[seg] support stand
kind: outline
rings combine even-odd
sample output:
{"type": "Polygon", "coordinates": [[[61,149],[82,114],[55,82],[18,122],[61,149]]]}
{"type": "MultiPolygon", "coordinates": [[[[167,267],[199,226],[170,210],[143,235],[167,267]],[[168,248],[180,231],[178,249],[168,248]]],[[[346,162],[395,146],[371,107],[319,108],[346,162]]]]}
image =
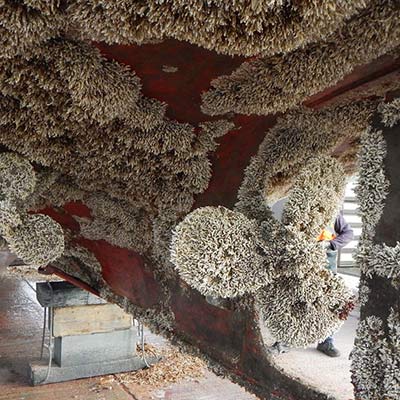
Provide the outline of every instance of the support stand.
{"type": "Polygon", "coordinates": [[[40,360],[30,363],[29,368],[29,377],[32,385],[38,385],[109,374],[132,371],[148,367],[159,360],[155,357],[144,358],[144,341],[142,328],[136,329],[133,323],[133,318],[115,305],[108,303],[94,295],[66,282],[41,282],[36,284],[37,299],[44,309],[44,317],[41,356],[40,360]],[[142,358],[136,354],[136,346],[140,338],[142,346],[142,358]],[[48,353],[48,359],[44,358],[45,348],[48,353]]]}

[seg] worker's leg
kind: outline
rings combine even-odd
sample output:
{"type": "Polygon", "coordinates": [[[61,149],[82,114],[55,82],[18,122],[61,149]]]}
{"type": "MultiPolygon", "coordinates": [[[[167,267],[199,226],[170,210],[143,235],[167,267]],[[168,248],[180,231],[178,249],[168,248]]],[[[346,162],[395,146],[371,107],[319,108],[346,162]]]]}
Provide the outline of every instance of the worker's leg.
{"type": "MultiPolygon", "coordinates": [[[[318,350],[331,357],[336,357],[340,356],[340,352],[334,345],[333,335],[327,337],[323,342],[318,344],[317,349],[318,350]]],[[[333,274],[337,275],[337,251],[328,249],[327,252],[327,267],[333,274]]]]}
{"type": "Polygon", "coordinates": [[[323,342],[318,344],[317,349],[319,351],[325,354],[330,357],[338,357],[340,356],[340,352],[335,346],[333,340],[333,336],[330,336],[323,341],[323,342]]]}
{"type": "Polygon", "coordinates": [[[336,275],[337,273],[337,251],[328,249],[327,252],[327,269],[329,269],[332,273],[336,275]]]}

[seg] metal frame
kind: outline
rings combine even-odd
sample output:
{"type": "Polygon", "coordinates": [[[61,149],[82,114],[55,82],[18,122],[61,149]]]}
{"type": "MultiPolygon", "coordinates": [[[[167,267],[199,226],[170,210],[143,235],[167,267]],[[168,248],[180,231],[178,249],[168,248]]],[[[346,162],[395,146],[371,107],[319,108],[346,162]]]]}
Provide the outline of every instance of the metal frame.
{"type": "MultiPolygon", "coordinates": [[[[44,379],[39,384],[43,384],[47,382],[50,376],[51,372],[53,356],[54,347],[53,324],[53,307],[44,307],[44,315],[42,335],[41,354],[40,359],[42,360],[45,347],[48,351],[48,366],[46,375],[44,379]],[[46,325],[48,328],[48,345],[45,344],[46,334],[46,325]]],[[[51,295],[51,300],[53,297],[53,289],[50,283],[47,282],[51,295]]]]}

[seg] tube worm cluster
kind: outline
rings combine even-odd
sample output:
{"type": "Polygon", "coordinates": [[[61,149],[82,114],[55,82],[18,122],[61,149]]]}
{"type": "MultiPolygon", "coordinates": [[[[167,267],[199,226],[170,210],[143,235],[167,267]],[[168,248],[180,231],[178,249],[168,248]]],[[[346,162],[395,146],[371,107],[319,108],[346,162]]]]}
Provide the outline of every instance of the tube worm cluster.
{"type": "Polygon", "coordinates": [[[31,49],[52,37],[59,36],[62,32],[66,25],[66,20],[62,10],[61,2],[58,0],[26,0],[17,2],[10,0],[3,0],[0,5],[0,18],[2,22],[0,29],[0,44],[2,51],[1,57],[11,58],[25,53],[31,49]]]}
{"type": "Polygon", "coordinates": [[[368,301],[368,297],[370,293],[370,290],[368,286],[360,280],[359,288],[358,293],[358,301],[361,307],[366,305],[368,301]]]}
{"type": "Polygon", "coordinates": [[[142,254],[148,250],[152,243],[152,234],[151,221],[148,214],[143,211],[130,207],[128,203],[121,201],[116,201],[102,193],[95,193],[85,197],[85,203],[91,210],[92,220],[80,218],[81,235],[86,238],[94,240],[98,240],[103,239],[114,245],[134,250],[142,254]]]}
{"type": "MultiPolygon", "coordinates": [[[[282,224],[274,220],[266,206],[262,219],[249,219],[239,212],[221,208],[206,207],[193,211],[175,228],[171,246],[171,260],[184,280],[205,295],[228,297],[234,297],[249,293],[254,295],[265,323],[276,339],[295,346],[305,346],[319,340],[323,340],[339,327],[352,305],[351,295],[342,280],[324,269],[326,255],[316,240],[319,233],[335,216],[345,183],[345,174],[338,162],[328,156],[320,156],[310,161],[300,174],[285,209],[282,224]],[[320,196],[318,191],[321,186],[325,187],[324,194],[329,197],[320,196]]],[[[256,211],[261,212],[262,203],[256,211]]]]}
{"type": "Polygon", "coordinates": [[[379,107],[379,111],[381,115],[382,119],[382,123],[383,122],[385,126],[392,127],[397,124],[400,120],[400,98],[397,98],[392,101],[388,103],[381,103],[379,107]]]}
{"type": "Polygon", "coordinates": [[[285,226],[299,232],[304,232],[311,239],[318,237],[321,231],[321,227],[329,226],[333,224],[333,219],[337,215],[339,206],[344,194],[344,171],[334,158],[322,157],[311,160],[308,164],[306,168],[301,171],[293,188],[282,216],[282,221],[285,226]]]}
{"type": "Polygon", "coordinates": [[[238,193],[238,201],[236,205],[236,210],[251,218],[262,219],[265,212],[264,202],[272,204],[280,198],[284,197],[292,186],[298,171],[307,164],[311,155],[320,154],[334,154],[337,147],[343,143],[349,142],[348,150],[342,152],[342,158],[349,155],[345,161],[346,173],[350,173],[354,171],[355,164],[359,138],[368,125],[368,119],[372,114],[375,104],[371,102],[356,102],[346,106],[336,106],[317,111],[313,111],[301,108],[292,110],[279,119],[276,125],[268,132],[258,151],[257,155],[253,157],[249,165],[246,169],[244,179],[238,193]]]}
{"type": "Polygon", "coordinates": [[[26,263],[30,265],[40,266],[44,266],[56,259],[63,253],[64,247],[64,239],[62,227],[49,217],[45,215],[28,215],[21,218],[21,223],[14,227],[9,228],[3,231],[3,236],[9,245],[10,250],[19,256],[26,263]]]}
{"type": "MultiPolygon", "coordinates": [[[[264,262],[255,264],[263,269],[265,281],[271,282],[271,276],[275,276],[273,283],[257,293],[259,306],[263,313],[268,327],[283,341],[297,345],[304,345],[326,336],[340,325],[340,320],[331,314],[333,306],[327,304],[323,292],[329,293],[330,287],[334,287],[332,298],[341,298],[336,307],[346,309],[350,297],[341,281],[320,269],[326,262],[326,256],[313,241],[320,231],[335,215],[344,184],[344,173],[333,159],[326,157],[318,158],[311,163],[309,155],[334,153],[336,148],[342,141],[356,143],[368,124],[368,120],[377,104],[370,102],[361,102],[346,106],[338,106],[315,112],[303,109],[295,109],[285,115],[268,133],[258,152],[246,170],[244,181],[239,191],[236,210],[251,220],[257,220],[260,225],[261,242],[267,241],[262,254],[264,262]],[[293,186],[292,194],[284,214],[285,227],[272,219],[267,203],[287,193],[293,186]],[[314,293],[314,305],[318,305],[319,309],[309,308],[308,334],[301,330],[306,308],[302,309],[301,298],[309,293],[314,293]],[[303,170],[302,177],[298,179],[298,184],[293,187],[296,175],[295,170],[303,170]],[[285,308],[278,308],[283,298],[288,299],[285,308]],[[317,294],[311,288],[314,284],[322,290],[317,294]],[[321,189],[326,196],[319,196],[321,189]],[[297,285],[297,289],[287,289],[297,285]],[[322,320],[318,315],[326,315],[322,320]]],[[[188,232],[201,230],[202,221],[198,219],[193,226],[183,228],[188,232]]],[[[353,172],[355,157],[353,151],[349,160],[349,171],[353,172]]],[[[193,283],[197,279],[193,275],[190,280],[195,287],[200,288],[199,282],[193,283]]],[[[179,246],[177,233],[172,246],[179,246]]],[[[182,241],[180,251],[184,252],[186,244],[182,241]]],[[[198,269],[192,265],[193,274],[202,268],[198,269]]],[[[210,284],[207,289],[207,294],[213,290],[210,284]]],[[[222,295],[218,290],[213,295],[222,295]]],[[[190,257],[186,255],[186,259],[190,264],[190,257]]],[[[260,255],[255,253],[254,260],[260,255]]],[[[214,260],[214,264],[218,266],[218,261],[214,260]]],[[[207,219],[212,215],[208,212],[207,219]]],[[[187,263],[186,270],[190,269],[187,263]]]]}
{"type": "Polygon", "coordinates": [[[163,39],[169,37],[187,41],[218,52],[235,55],[239,54],[249,56],[261,53],[275,53],[286,52],[321,38],[342,26],[349,19],[364,9],[371,2],[364,0],[350,2],[342,1],[330,1],[322,4],[317,2],[265,1],[237,1],[228,3],[221,0],[193,1],[188,4],[185,0],[167,1],[147,1],[146,5],[129,3],[125,1],[100,2],[90,1],[74,1],[68,9],[72,19],[80,28],[85,35],[104,41],[115,43],[141,43],[156,39],[163,39]],[[114,30],[117,20],[121,29],[114,30]]]}
{"type": "Polygon", "coordinates": [[[293,346],[307,346],[319,341],[323,341],[340,327],[353,305],[350,304],[350,295],[344,283],[327,271],[320,271],[311,277],[314,268],[310,268],[310,275],[305,277],[300,281],[295,278],[280,279],[269,288],[263,289],[258,300],[265,325],[277,340],[293,346]]]}
{"type": "MultiPolygon", "coordinates": [[[[357,254],[358,262],[362,271],[369,277],[371,277],[376,274],[390,279],[394,285],[399,285],[400,273],[400,256],[399,243],[394,247],[384,244],[374,244],[373,240],[375,233],[375,228],[381,217],[385,205],[385,201],[389,188],[389,183],[385,175],[384,166],[384,161],[386,154],[386,145],[381,131],[368,127],[362,137],[362,148],[359,161],[360,171],[359,184],[356,190],[359,199],[360,209],[363,220],[363,226],[362,239],[357,254]]],[[[399,102],[398,99],[388,103],[382,103],[378,108],[381,115],[382,122],[387,126],[391,127],[398,123],[400,113],[399,102]]]]}
{"type": "Polygon", "coordinates": [[[362,269],[367,277],[371,278],[375,275],[389,279],[394,286],[400,288],[400,243],[393,247],[385,244],[377,244],[373,245],[369,243],[363,243],[361,248],[365,251],[363,253],[359,252],[358,255],[362,260],[362,269]],[[366,246],[369,249],[365,250],[366,246]]]}
{"type": "Polygon", "coordinates": [[[370,400],[381,399],[394,400],[398,398],[400,394],[400,381],[398,373],[400,366],[399,348],[400,346],[400,315],[392,309],[387,321],[388,331],[386,334],[382,320],[375,316],[369,316],[359,324],[356,335],[355,346],[351,354],[353,375],[352,379],[356,389],[355,394],[356,399],[370,400]]]}
{"type": "MultiPolygon", "coordinates": [[[[386,197],[389,191],[389,182],[385,174],[384,162],[386,155],[386,144],[382,131],[369,127],[362,136],[362,149],[359,162],[360,168],[359,182],[356,191],[358,196],[363,224],[363,230],[357,254],[357,261],[362,273],[359,287],[362,312],[367,304],[371,293],[371,279],[378,277],[385,279],[398,291],[400,284],[400,260],[399,243],[395,246],[389,246],[384,243],[374,243],[375,230],[383,213],[386,197]]],[[[391,309],[387,318],[374,315],[367,315],[358,326],[355,346],[351,355],[352,363],[352,379],[355,389],[355,398],[364,400],[383,399],[397,399],[400,394],[400,380],[398,372],[400,365],[400,318],[398,309],[391,309]]],[[[390,103],[381,104],[378,108],[381,114],[381,120],[384,125],[392,128],[399,120],[399,102],[396,100],[390,103]]]]}
{"type": "Polygon", "coordinates": [[[233,124],[224,120],[201,123],[197,132],[191,124],[174,122],[165,117],[166,104],[142,96],[140,82],[133,72],[113,62],[105,61],[96,49],[81,41],[60,37],[46,41],[20,56],[0,59],[0,140],[2,144],[40,165],[38,189],[29,203],[34,209],[47,204],[60,205],[69,200],[84,200],[92,210],[92,219],[80,219],[83,236],[92,239],[104,239],[113,244],[135,250],[141,253],[152,252],[153,221],[159,215],[167,213],[174,216],[175,221],[192,207],[194,195],[203,191],[208,185],[212,170],[207,155],[216,148],[215,139],[233,129],[233,124]]]}
{"type": "Polygon", "coordinates": [[[24,200],[33,192],[36,184],[36,178],[34,170],[31,164],[24,158],[12,153],[2,153],[0,156],[0,176],[1,174],[0,186],[1,200],[16,201],[19,199],[24,200]]]}
{"type": "Polygon", "coordinates": [[[227,297],[235,297],[249,292],[253,293],[268,281],[267,273],[263,272],[263,249],[260,242],[257,224],[241,214],[222,207],[204,207],[196,210],[189,214],[175,229],[171,246],[171,262],[176,265],[182,278],[191,286],[197,289],[204,295],[227,297]]]}
{"type": "Polygon", "coordinates": [[[43,266],[56,259],[63,253],[64,247],[64,238],[63,231],[60,225],[47,216],[43,215],[30,215],[19,209],[19,204],[25,200],[34,190],[36,182],[35,173],[32,166],[27,160],[16,154],[12,153],[0,153],[0,196],[2,200],[0,202],[0,234],[6,241],[10,250],[23,260],[27,264],[38,266],[43,266]]]}
{"type": "Polygon", "coordinates": [[[356,192],[359,202],[359,206],[360,212],[363,218],[363,228],[362,235],[365,243],[370,246],[375,233],[375,227],[380,219],[385,205],[385,201],[388,191],[389,183],[385,175],[384,166],[384,161],[386,154],[386,145],[381,131],[376,131],[369,126],[361,137],[361,147],[359,163],[360,172],[359,177],[359,184],[357,185],[356,192]]]}
{"type": "Polygon", "coordinates": [[[86,249],[80,246],[75,243],[67,242],[65,248],[65,250],[61,257],[54,261],[52,265],[70,275],[70,276],[77,277],[82,281],[86,283],[91,287],[102,288],[106,286],[106,284],[102,277],[102,269],[101,265],[93,254],[86,249]]]}
{"type": "Polygon", "coordinates": [[[264,53],[271,54],[285,52],[319,40],[342,27],[346,21],[363,11],[372,2],[368,0],[358,0],[350,2],[343,0],[320,3],[316,1],[306,2],[276,1],[250,1],[244,0],[227,3],[222,0],[192,1],[188,4],[185,0],[148,1],[144,3],[135,3],[125,0],[102,1],[72,0],[63,2],[57,1],[37,1],[27,0],[17,3],[7,0],[2,5],[2,17],[7,23],[2,29],[3,46],[9,55],[15,53],[20,42],[24,49],[56,35],[69,26],[78,31],[82,37],[110,43],[145,43],[170,37],[196,44],[211,50],[233,55],[239,54],[248,56],[264,53]]]}
{"type": "Polygon", "coordinates": [[[342,27],[335,32],[325,37],[321,41],[297,50],[272,57],[263,57],[244,63],[229,76],[222,76],[212,82],[212,88],[203,95],[203,112],[212,115],[220,115],[232,111],[244,114],[256,114],[260,115],[286,111],[297,105],[306,98],[329,86],[333,85],[354,69],[357,65],[361,65],[375,59],[381,55],[393,50],[400,45],[400,11],[396,1],[389,1],[372,0],[365,11],[350,20],[342,27]]]}

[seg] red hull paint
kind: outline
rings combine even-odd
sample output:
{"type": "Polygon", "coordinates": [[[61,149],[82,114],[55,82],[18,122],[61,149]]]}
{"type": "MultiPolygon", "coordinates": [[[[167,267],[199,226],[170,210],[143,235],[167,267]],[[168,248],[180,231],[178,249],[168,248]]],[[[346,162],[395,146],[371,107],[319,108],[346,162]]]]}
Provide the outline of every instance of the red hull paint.
{"type": "Polygon", "coordinates": [[[81,238],[76,243],[93,253],[102,266],[102,274],[104,279],[110,287],[115,288],[114,292],[119,295],[129,298],[135,304],[144,308],[150,308],[159,302],[162,297],[162,289],[149,268],[146,264],[146,260],[138,254],[132,251],[119,247],[113,246],[102,240],[93,241],[81,238]]]}

